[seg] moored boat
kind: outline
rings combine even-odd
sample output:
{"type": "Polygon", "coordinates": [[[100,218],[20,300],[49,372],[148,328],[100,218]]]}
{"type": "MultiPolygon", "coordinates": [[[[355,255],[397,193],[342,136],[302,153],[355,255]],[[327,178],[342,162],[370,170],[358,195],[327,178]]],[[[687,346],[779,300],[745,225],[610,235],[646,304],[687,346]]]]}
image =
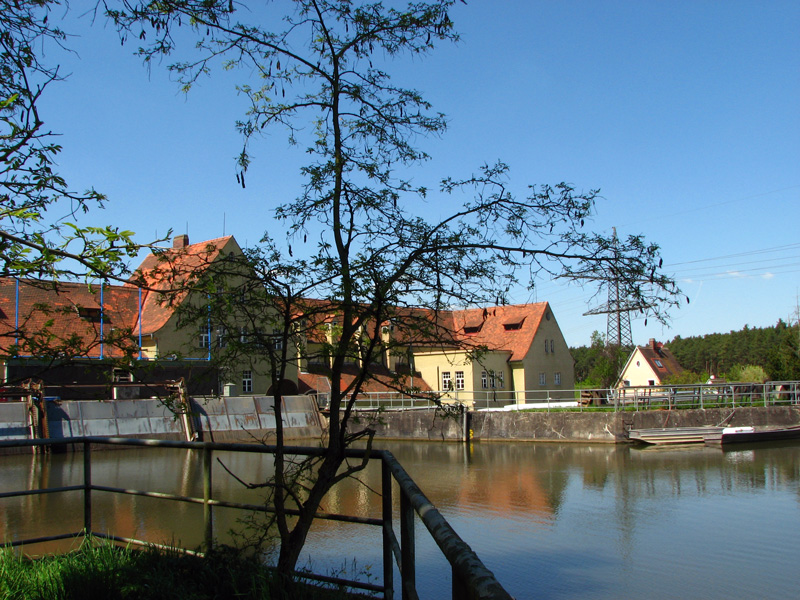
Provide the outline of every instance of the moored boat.
{"type": "Polygon", "coordinates": [[[719,432],[711,432],[705,437],[704,442],[708,445],[722,445],[734,443],[746,443],[800,439],[800,425],[795,426],[753,426],[731,427],[720,428],[719,432]]]}
{"type": "Polygon", "coordinates": [[[706,437],[715,434],[723,429],[722,427],[708,426],[703,426],[699,427],[683,427],[661,428],[631,429],[628,433],[628,439],[631,441],[657,445],[676,444],[700,444],[704,442],[706,437]]]}

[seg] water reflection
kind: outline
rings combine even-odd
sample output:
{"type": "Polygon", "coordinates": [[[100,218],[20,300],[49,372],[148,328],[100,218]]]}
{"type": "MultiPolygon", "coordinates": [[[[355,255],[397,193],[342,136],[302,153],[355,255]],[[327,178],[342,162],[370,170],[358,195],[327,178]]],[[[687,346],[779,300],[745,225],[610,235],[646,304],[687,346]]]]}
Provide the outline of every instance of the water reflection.
{"type": "MultiPolygon", "coordinates": [[[[571,444],[492,443],[472,444],[398,443],[386,444],[430,499],[517,598],[616,598],[627,595],[648,598],[703,597],[714,598],[791,597],[796,583],[793,550],[800,531],[800,446],[789,444],[739,448],[730,452],[704,447],[655,449],[571,444]]],[[[175,540],[191,547],[202,541],[202,506],[96,492],[94,528],[162,543],[175,540]]],[[[202,455],[148,448],[94,453],[93,478],[97,484],[202,496],[202,455]]],[[[307,558],[318,571],[345,568],[367,576],[381,565],[380,528],[319,521],[312,530],[307,558]]],[[[78,531],[82,526],[82,496],[74,493],[0,500],[0,534],[5,540],[63,531],[78,531]]],[[[83,456],[71,455],[2,457],[2,489],[74,485],[83,482],[83,456]]],[[[380,468],[373,464],[354,481],[343,482],[323,502],[326,511],[367,516],[380,516],[380,468]]],[[[419,584],[429,598],[448,597],[449,568],[419,523],[417,541],[419,584]]],[[[270,456],[220,453],[219,458],[229,469],[247,481],[264,481],[273,474],[270,456]]],[[[257,490],[246,490],[216,462],[213,469],[214,497],[258,504],[264,494],[257,490]]],[[[234,510],[216,510],[215,533],[223,542],[235,541],[242,527],[234,510]]]]}

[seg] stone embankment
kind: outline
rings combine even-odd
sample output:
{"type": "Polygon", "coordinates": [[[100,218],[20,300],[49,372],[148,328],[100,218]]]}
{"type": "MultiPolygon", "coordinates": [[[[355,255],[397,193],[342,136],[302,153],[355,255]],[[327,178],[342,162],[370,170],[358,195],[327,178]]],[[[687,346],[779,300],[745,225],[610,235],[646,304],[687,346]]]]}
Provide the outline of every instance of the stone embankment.
{"type": "Polygon", "coordinates": [[[359,413],[359,426],[369,421],[379,439],[445,440],[452,441],[471,439],[477,441],[532,441],[614,443],[626,441],[626,432],[630,429],[719,425],[739,426],[748,425],[800,425],[800,406],[771,406],[704,409],[658,410],[634,412],[589,412],[554,411],[516,412],[507,411],[489,412],[451,413],[438,410],[412,410],[399,412],[359,413]]]}

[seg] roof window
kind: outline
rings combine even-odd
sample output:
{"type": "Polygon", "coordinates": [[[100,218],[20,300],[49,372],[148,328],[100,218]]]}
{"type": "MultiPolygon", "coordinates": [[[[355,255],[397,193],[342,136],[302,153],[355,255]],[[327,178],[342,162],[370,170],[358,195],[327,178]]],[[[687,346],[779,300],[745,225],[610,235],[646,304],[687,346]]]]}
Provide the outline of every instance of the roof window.
{"type": "Polygon", "coordinates": [[[100,308],[84,307],[80,306],[76,308],[78,313],[81,319],[93,322],[97,322],[101,321],[102,317],[102,309],[100,308]]]}

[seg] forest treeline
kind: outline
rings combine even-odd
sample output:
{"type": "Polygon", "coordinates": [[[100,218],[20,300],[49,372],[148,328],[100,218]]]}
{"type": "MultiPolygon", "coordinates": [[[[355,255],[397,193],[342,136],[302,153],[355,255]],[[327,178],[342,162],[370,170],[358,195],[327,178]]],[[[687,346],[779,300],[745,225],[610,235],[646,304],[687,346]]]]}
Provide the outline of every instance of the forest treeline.
{"type": "MultiPolygon", "coordinates": [[[[777,381],[784,380],[800,380],[800,326],[780,320],[774,327],[754,328],[746,326],[742,330],[683,338],[678,336],[664,344],[687,372],[679,378],[681,383],[695,383],[704,382],[712,375],[730,380],[747,380],[761,378],[777,381]]],[[[577,383],[591,387],[606,387],[614,385],[619,371],[627,358],[627,353],[623,356],[616,356],[605,347],[603,335],[595,331],[590,345],[570,349],[575,360],[575,374],[577,383]]]]}

